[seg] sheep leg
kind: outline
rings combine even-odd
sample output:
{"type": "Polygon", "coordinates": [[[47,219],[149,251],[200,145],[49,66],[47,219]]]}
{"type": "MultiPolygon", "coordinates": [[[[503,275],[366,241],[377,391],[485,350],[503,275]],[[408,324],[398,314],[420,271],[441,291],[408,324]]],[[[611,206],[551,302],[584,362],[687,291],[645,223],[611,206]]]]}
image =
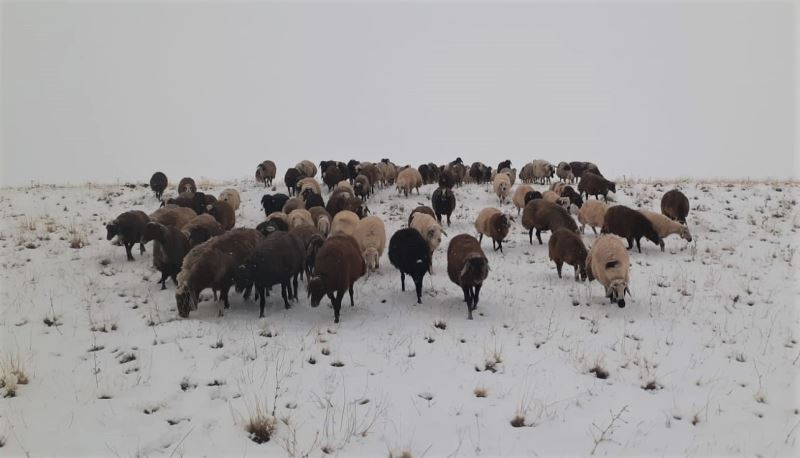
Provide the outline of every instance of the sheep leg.
{"type": "Polygon", "coordinates": [[[555,262],[556,266],[559,279],[560,278],[562,278],[562,272],[563,262],[559,261],[557,261],[555,262]]]}
{"type": "Polygon", "coordinates": [[[145,247],[143,243],[141,242],[139,242],[140,248],[140,254],[144,254],[145,252],[145,247]]]}
{"type": "Polygon", "coordinates": [[[479,235],[479,243],[483,241],[482,240],[483,235],[481,232],[479,235]]]}
{"type": "Polygon", "coordinates": [[[451,225],[450,214],[447,214],[447,223],[448,227],[451,225]]]}
{"type": "Polygon", "coordinates": [[[468,319],[472,320],[472,294],[470,290],[472,288],[468,287],[464,287],[463,289],[465,297],[465,301],[467,305],[468,315],[468,319]]]}
{"type": "Polygon", "coordinates": [[[290,305],[287,298],[287,289],[290,289],[291,287],[288,281],[286,282],[282,282],[281,285],[281,294],[284,301],[285,307],[285,309],[289,309],[290,305]]]}
{"type": "Polygon", "coordinates": [[[482,285],[477,285],[473,287],[473,297],[472,310],[476,309],[479,301],[479,294],[482,287],[482,285]]]}
{"type": "Polygon", "coordinates": [[[422,289],[423,277],[418,277],[420,278],[414,278],[415,288],[416,286],[417,302],[419,304],[421,304],[421,295],[422,289]]]}
{"type": "Polygon", "coordinates": [[[351,305],[352,308],[354,306],[353,293],[353,285],[351,284],[348,289],[351,305]]]}
{"type": "Polygon", "coordinates": [[[638,252],[641,253],[640,240],[640,238],[636,238],[636,243],[638,252]]]}
{"type": "Polygon", "coordinates": [[[296,273],[295,276],[293,278],[293,297],[296,301],[299,300],[297,295],[298,289],[298,276],[296,273]]]}
{"type": "Polygon", "coordinates": [[[536,231],[536,235],[537,239],[538,240],[540,245],[544,244],[543,243],[541,237],[541,230],[537,229],[536,231]]]}
{"type": "Polygon", "coordinates": [[[401,273],[401,290],[404,291],[405,291],[405,275],[402,271],[401,273]]]}
{"type": "Polygon", "coordinates": [[[631,249],[633,248],[633,239],[634,238],[630,237],[628,239],[627,237],[628,247],[626,248],[631,249]]]}
{"type": "Polygon", "coordinates": [[[662,253],[663,252],[665,251],[665,244],[663,240],[662,239],[659,243],[662,253]]]}
{"type": "Polygon", "coordinates": [[[529,230],[529,242],[532,246],[532,244],[533,228],[529,230]]]}
{"type": "Polygon", "coordinates": [[[595,235],[597,235],[597,232],[595,227],[593,226],[591,226],[592,229],[595,235]]]}
{"type": "Polygon", "coordinates": [[[335,319],[334,320],[335,323],[339,323],[340,312],[342,299],[344,294],[344,290],[339,290],[341,291],[337,291],[336,297],[333,301],[334,315],[335,319]]]}
{"type": "Polygon", "coordinates": [[[128,261],[134,261],[134,257],[132,255],[132,248],[134,244],[134,243],[125,242],[124,246],[125,246],[128,261]]]}
{"type": "Polygon", "coordinates": [[[501,253],[502,254],[503,254],[502,241],[503,240],[499,240],[497,243],[499,250],[501,253]]]}
{"type": "Polygon", "coordinates": [[[468,287],[462,287],[462,288],[464,295],[464,300],[468,305],[468,309],[469,311],[470,296],[470,292],[468,287]]]}
{"type": "Polygon", "coordinates": [[[230,307],[228,295],[230,286],[226,284],[222,286],[220,293],[220,297],[223,301],[225,310],[230,308],[230,307]]]}

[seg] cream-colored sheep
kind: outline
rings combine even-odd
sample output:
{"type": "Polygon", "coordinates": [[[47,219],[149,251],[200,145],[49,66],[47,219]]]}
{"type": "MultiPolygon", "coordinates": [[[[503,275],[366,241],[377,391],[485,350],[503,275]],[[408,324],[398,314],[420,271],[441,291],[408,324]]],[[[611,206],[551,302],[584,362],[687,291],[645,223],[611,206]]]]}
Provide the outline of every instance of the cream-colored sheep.
{"type": "Polygon", "coordinates": [[[381,180],[384,186],[390,185],[394,183],[396,179],[398,171],[396,166],[392,163],[378,162],[380,163],[375,164],[381,173],[381,180]]]}
{"type": "Polygon", "coordinates": [[[612,302],[617,302],[620,308],[625,306],[624,294],[629,292],[629,270],[630,262],[628,253],[620,238],[610,234],[604,234],[597,239],[592,246],[587,256],[586,262],[587,270],[587,278],[591,281],[595,279],[605,287],[606,295],[612,302]]]}
{"type": "Polygon", "coordinates": [[[305,205],[304,201],[298,197],[292,197],[287,200],[282,209],[283,213],[287,214],[287,215],[296,209],[304,209],[305,205]]]}
{"type": "Polygon", "coordinates": [[[238,191],[232,188],[226,188],[219,194],[218,200],[224,201],[228,203],[233,209],[235,211],[239,209],[241,200],[238,191]]]}
{"type": "Polygon", "coordinates": [[[557,203],[557,202],[560,197],[560,195],[555,192],[551,190],[546,190],[542,195],[542,199],[549,202],[553,203],[557,203]]]}
{"type": "Polygon", "coordinates": [[[501,205],[505,203],[508,199],[510,193],[511,187],[511,181],[509,175],[505,173],[497,173],[493,181],[493,188],[495,193],[498,197],[501,205]]]}
{"type": "Polygon", "coordinates": [[[559,195],[561,195],[561,194],[563,190],[567,185],[566,183],[560,182],[555,182],[551,184],[549,189],[559,195]]]}
{"type": "Polygon", "coordinates": [[[357,214],[348,210],[344,210],[338,212],[334,217],[331,224],[330,236],[341,235],[345,235],[354,236],[355,230],[359,222],[359,218],[357,214]]]}
{"type": "Polygon", "coordinates": [[[533,187],[529,185],[521,185],[516,187],[512,198],[512,202],[517,209],[519,215],[522,208],[526,205],[524,201],[526,193],[534,191],[533,187]]]}
{"type": "Polygon", "coordinates": [[[541,160],[537,159],[537,160],[532,161],[533,170],[532,171],[534,181],[539,181],[542,183],[549,182],[555,170],[553,166],[549,162],[545,160],[541,160]]]}
{"type": "Polygon", "coordinates": [[[350,184],[348,180],[343,180],[338,183],[337,184],[333,191],[334,193],[338,191],[346,191],[350,193],[351,195],[355,195],[354,192],[352,185],[350,184]]]}
{"type": "Polygon", "coordinates": [[[509,176],[510,184],[512,187],[514,185],[517,177],[517,170],[516,168],[510,169],[512,168],[505,168],[501,170],[500,169],[500,173],[504,173],[508,175],[509,176]]]}
{"type": "Polygon", "coordinates": [[[321,195],[321,187],[319,183],[313,178],[308,177],[302,179],[298,181],[296,185],[298,189],[301,195],[306,189],[311,189],[315,194],[321,195]]]}
{"type": "Polygon", "coordinates": [[[398,193],[403,193],[406,197],[411,193],[412,189],[416,189],[419,196],[419,189],[422,185],[422,177],[418,170],[412,167],[403,170],[397,174],[396,182],[395,182],[398,193]]]}
{"type": "Polygon", "coordinates": [[[587,225],[591,227],[594,233],[597,234],[596,227],[603,227],[604,218],[608,207],[604,202],[597,200],[585,200],[578,213],[578,220],[581,225],[581,233],[583,233],[587,225]]]}
{"type": "Polygon", "coordinates": [[[312,162],[307,160],[303,160],[294,167],[307,177],[313,177],[317,174],[317,169],[316,165],[312,162]]]}
{"type": "Polygon", "coordinates": [[[372,271],[379,269],[379,260],[384,251],[386,240],[386,230],[383,222],[378,216],[368,216],[358,222],[355,231],[354,237],[358,243],[367,266],[372,271]]]}
{"type": "Polygon", "coordinates": [[[502,254],[502,243],[508,234],[511,224],[512,218],[503,214],[501,210],[491,207],[481,209],[475,222],[475,227],[480,236],[478,241],[482,241],[484,234],[493,240],[493,248],[495,251],[499,249],[502,254]]]}
{"type": "Polygon", "coordinates": [[[659,235],[661,239],[660,243],[661,251],[665,251],[665,247],[664,238],[673,234],[678,234],[681,238],[690,242],[692,241],[692,237],[688,228],[676,221],[674,221],[660,213],[642,209],[638,210],[650,221],[656,231],[659,235]]]}
{"type": "Polygon", "coordinates": [[[435,218],[426,213],[418,212],[413,213],[411,222],[409,226],[413,229],[417,230],[428,243],[430,252],[432,253],[437,249],[441,242],[442,234],[446,235],[446,233],[438,223],[435,218]]]}
{"type": "Polygon", "coordinates": [[[304,209],[295,209],[288,214],[289,228],[290,230],[303,225],[308,226],[314,227],[315,225],[311,214],[308,210],[304,209]]]}

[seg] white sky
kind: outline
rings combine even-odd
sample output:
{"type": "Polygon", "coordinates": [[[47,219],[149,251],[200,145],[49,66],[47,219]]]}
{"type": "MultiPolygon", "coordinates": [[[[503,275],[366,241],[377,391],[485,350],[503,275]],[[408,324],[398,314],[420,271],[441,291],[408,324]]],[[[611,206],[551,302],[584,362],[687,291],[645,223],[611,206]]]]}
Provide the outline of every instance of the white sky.
{"type": "Polygon", "coordinates": [[[376,160],[387,156],[398,164],[448,161],[458,156],[491,164],[510,157],[517,165],[535,158],[595,161],[607,176],[800,177],[796,146],[797,57],[796,14],[791,2],[631,3],[405,3],[168,3],[80,2],[65,4],[4,2],[2,9],[2,145],[0,182],[4,185],[148,179],[154,170],[163,170],[173,182],[184,176],[223,178],[251,177],[257,162],[270,158],[278,162],[279,174],[302,158],[376,160]]]}

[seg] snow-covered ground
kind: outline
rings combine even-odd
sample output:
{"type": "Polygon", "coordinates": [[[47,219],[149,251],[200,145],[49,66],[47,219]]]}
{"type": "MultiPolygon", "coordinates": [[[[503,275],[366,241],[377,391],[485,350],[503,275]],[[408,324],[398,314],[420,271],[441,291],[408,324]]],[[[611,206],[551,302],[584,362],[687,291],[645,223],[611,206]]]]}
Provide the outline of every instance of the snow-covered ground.
{"type": "MultiPolygon", "coordinates": [[[[355,283],[355,307],[343,306],[341,323],[335,326],[328,302],[311,309],[302,289],[299,303],[285,311],[276,295],[269,297],[266,318],[259,320],[257,304],[232,293],[232,308],[222,319],[209,299],[186,319],[177,319],[173,284],[160,292],[149,251],[128,263],[123,249],[106,241],[104,224],[125,210],[154,211],[158,203],[148,188],[122,186],[42,187],[0,190],[0,320],[3,396],[14,390],[17,396],[0,398],[0,455],[267,455],[454,456],[611,455],[743,455],[782,456],[797,454],[800,419],[797,378],[800,360],[797,263],[800,186],[796,183],[750,184],[678,182],[691,201],[692,244],[671,235],[665,252],[644,240],[642,255],[631,251],[631,299],[624,310],[608,304],[598,283],[576,283],[569,265],[559,280],[545,245],[531,244],[517,221],[501,254],[483,240],[491,268],[474,321],[468,321],[461,291],[446,276],[447,237],[434,256],[434,276],[425,279],[423,305],[415,305],[413,288],[401,293],[399,275],[384,254],[380,271],[355,283]],[[245,425],[258,409],[276,417],[273,439],[260,445],[249,439],[245,425]],[[11,373],[19,368],[28,382],[14,387],[11,373]]],[[[407,199],[385,188],[369,201],[370,209],[385,220],[389,235],[404,225],[412,208],[430,202],[431,184],[407,199]]],[[[456,189],[457,208],[448,234],[474,233],[473,221],[480,209],[498,204],[487,186],[469,185],[456,189]]],[[[675,184],[619,183],[618,203],[657,209],[661,195],[675,184]]],[[[236,225],[252,227],[264,218],[258,204],[265,189],[247,181],[234,184],[244,197],[236,225]]],[[[203,188],[217,194],[225,185],[203,188]]],[[[584,239],[590,245],[595,237],[589,230],[584,239]]]]}

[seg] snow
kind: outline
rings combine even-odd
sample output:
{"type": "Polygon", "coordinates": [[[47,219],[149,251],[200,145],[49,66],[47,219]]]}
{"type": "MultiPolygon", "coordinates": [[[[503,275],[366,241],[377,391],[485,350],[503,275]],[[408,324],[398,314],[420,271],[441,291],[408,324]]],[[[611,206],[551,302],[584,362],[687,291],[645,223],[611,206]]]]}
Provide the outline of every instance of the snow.
{"type": "MultiPolygon", "coordinates": [[[[336,326],[327,300],[318,308],[309,307],[302,284],[299,303],[284,311],[278,295],[270,296],[265,319],[258,319],[258,305],[232,293],[232,307],[221,319],[210,295],[188,319],[177,319],[173,283],[160,292],[149,251],[128,263],[123,249],[106,241],[104,224],[125,210],[155,211],[157,202],[148,188],[117,186],[6,188],[0,192],[2,370],[5,396],[13,386],[12,369],[19,367],[29,383],[16,385],[16,396],[0,399],[1,455],[270,455],[410,456],[655,455],[796,455],[799,450],[798,341],[798,183],[619,182],[618,203],[657,209],[661,194],[676,185],[688,195],[692,208],[689,219],[694,242],[668,237],[666,253],[644,239],[641,254],[631,251],[631,298],[624,310],[607,302],[599,283],[574,282],[570,265],[559,280],[544,245],[530,245],[518,218],[501,253],[482,243],[491,267],[474,320],[468,322],[462,292],[446,276],[447,237],[434,255],[433,276],[425,278],[422,305],[417,305],[412,287],[401,293],[399,277],[384,253],[380,270],[355,283],[355,307],[343,306],[341,323],[336,326]],[[250,440],[244,426],[258,408],[276,416],[272,439],[260,445],[250,440]],[[595,365],[608,372],[606,380],[595,376],[595,365]],[[525,426],[510,425],[519,413],[525,426]]],[[[426,185],[419,196],[400,197],[391,189],[380,190],[367,205],[384,220],[389,236],[404,225],[412,208],[428,204],[434,185],[426,185]]],[[[448,234],[474,233],[473,220],[482,208],[499,204],[490,187],[471,184],[456,189],[457,207],[448,234]]],[[[243,198],[236,225],[253,227],[265,217],[258,206],[264,188],[246,181],[200,186],[217,195],[226,186],[237,186],[243,198]]],[[[587,228],[587,245],[597,237],[587,228]]]]}

